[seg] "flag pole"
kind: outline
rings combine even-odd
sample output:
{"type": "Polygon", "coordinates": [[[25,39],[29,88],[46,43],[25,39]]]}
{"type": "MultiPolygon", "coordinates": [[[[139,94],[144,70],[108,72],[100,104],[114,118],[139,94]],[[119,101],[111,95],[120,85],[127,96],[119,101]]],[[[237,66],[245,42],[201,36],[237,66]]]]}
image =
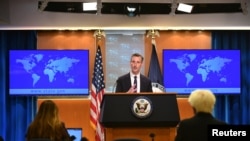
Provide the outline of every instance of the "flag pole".
{"type": "Polygon", "coordinates": [[[105,133],[104,129],[100,123],[99,122],[100,117],[101,113],[101,104],[103,96],[105,92],[105,84],[103,70],[102,56],[101,49],[101,45],[102,37],[105,36],[104,32],[100,30],[96,30],[94,33],[94,38],[95,36],[97,45],[96,47],[96,53],[93,72],[91,90],[91,94],[90,113],[90,120],[91,124],[94,128],[96,134],[95,135],[95,141],[105,141],[105,133]]]}
{"type": "Polygon", "coordinates": [[[157,35],[159,38],[159,32],[154,30],[150,30],[152,31],[148,31],[147,36],[148,38],[150,35],[151,39],[152,47],[151,57],[150,61],[149,68],[148,76],[152,82],[152,86],[153,92],[165,92],[165,88],[163,86],[163,82],[161,70],[159,62],[156,48],[156,44],[155,39],[157,35]]]}

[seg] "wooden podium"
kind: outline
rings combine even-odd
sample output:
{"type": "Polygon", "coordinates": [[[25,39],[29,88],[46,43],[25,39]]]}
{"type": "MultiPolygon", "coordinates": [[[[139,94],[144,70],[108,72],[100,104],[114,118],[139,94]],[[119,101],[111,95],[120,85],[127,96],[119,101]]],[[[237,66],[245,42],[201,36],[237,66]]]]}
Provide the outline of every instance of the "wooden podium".
{"type": "Polygon", "coordinates": [[[139,139],[143,141],[173,141],[175,136],[176,125],[179,123],[180,119],[178,107],[177,103],[176,94],[155,93],[147,94],[149,93],[132,94],[117,93],[113,94],[106,94],[104,95],[101,107],[101,115],[100,122],[105,128],[105,141],[112,141],[116,139],[125,138],[134,138],[139,139]],[[150,105],[142,112],[142,116],[137,114],[137,106],[138,100],[141,106],[141,101],[150,105]],[[143,114],[148,112],[148,114],[143,115],[143,114]]]}

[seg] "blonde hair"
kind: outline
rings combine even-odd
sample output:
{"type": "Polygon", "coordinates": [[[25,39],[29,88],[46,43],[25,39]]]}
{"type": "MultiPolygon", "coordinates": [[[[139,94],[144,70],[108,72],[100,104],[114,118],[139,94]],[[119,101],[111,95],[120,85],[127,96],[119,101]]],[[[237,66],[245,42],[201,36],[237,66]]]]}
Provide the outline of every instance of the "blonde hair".
{"type": "Polygon", "coordinates": [[[193,91],[192,91],[188,99],[188,101],[191,105],[196,111],[197,112],[201,112],[212,113],[212,111],[213,111],[216,100],[216,98],[214,94],[209,90],[198,89],[193,91]]]}
{"type": "Polygon", "coordinates": [[[49,138],[54,141],[58,141],[61,140],[61,137],[59,132],[58,129],[62,128],[62,123],[59,119],[59,114],[58,116],[59,110],[56,104],[51,100],[46,100],[42,102],[40,106],[36,116],[33,121],[30,125],[28,131],[27,139],[29,140],[30,139],[39,137],[42,138],[49,138]]]}

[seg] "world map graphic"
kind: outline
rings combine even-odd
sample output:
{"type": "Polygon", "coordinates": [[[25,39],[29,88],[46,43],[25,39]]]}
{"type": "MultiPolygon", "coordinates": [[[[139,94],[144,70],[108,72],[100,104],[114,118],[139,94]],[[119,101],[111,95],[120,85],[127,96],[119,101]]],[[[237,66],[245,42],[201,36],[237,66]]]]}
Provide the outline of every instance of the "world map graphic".
{"type": "Polygon", "coordinates": [[[164,55],[164,72],[163,70],[164,78],[164,86],[166,89],[166,91],[184,93],[190,93],[193,89],[204,88],[212,89],[216,92],[222,92],[222,93],[230,91],[235,92],[240,92],[240,59],[239,54],[235,55],[235,52],[226,53],[222,51],[213,52],[199,51],[189,51],[175,52],[171,51],[164,55]]]}
{"type": "Polygon", "coordinates": [[[178,58],[169,59],[170,63],[175,63],[177,68],[180,72],[184,74],[186,81],[186,85],[187,87],[190,83],[194,78],[194,77],[198,77],[201,78],[202,82],[204,82],[214,80],[219,81],[222,83],[227,83],[227,73],[225,69],[226,67],[226,65],[230,64],[232,60],[230,59],[218,56],[217,57],[205,58],[206,57],[197,58],[197,55],[195,54],[184,54],[184,55],[178,58]],[[192,68],[196,68],[196,72],[190,72],[189,70],[190,66],[192,68]]]}
{"type": "Polygon", "coordinates": [[[57,79],[60,77],[66,78],[63,80],[68,83],[74,83],[74,73],[70,72],[74,66],[75,64],[79,63],[79,60],[77,59],[65,57],[59,58],[47,58],[42,54],[31,54],[31,55],[24,58],[18,59],[16,59],[16,63],[21,63],[23,68],[32,78],[32,86],[34,87],[41,78],[41,77],[45,77],[47,78],[49,83],[56,83],[57,79]],[[43,71],[43,75],[40,74],[36,71],[38,71],[41,70],[43,71]]]}
{"type": "Polygon", "coordinates": [[[17,53],[12,55],[10,62],[10,70],[11,88],[21,89],[25,88],[29,89],[30,88],[40,88],[44,89],[49,88],[59,89],[72,88],[81,88],[85,87],[88,88],[88,56],[84,57],[82,53],[75,53],[59,52],[61,51],[55,52],[51,52],[41,51],[38,53],[31,52],[33,53],[19,54],[17,53]],[[17,83],[17,81],[21,81],[23,83],[17,83]],[[87,58],[84,61],[83,58],[87,58]]]}

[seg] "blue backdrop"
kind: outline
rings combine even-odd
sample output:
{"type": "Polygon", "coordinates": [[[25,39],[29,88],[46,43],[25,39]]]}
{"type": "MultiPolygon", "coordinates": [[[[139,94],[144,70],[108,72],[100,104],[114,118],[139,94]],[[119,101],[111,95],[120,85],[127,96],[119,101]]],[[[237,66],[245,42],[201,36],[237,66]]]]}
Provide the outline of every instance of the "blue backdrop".
{"type": "MultiPolygon", "coordinates": [[[[9,85],[8,76],[8,51],[11,49],[17,49],[15,50],[24,49],[36,49],[37,37],[35,31],[17,31],[14,30],[10,31],[0,31],[0,47],[1,53],[0,57],[1,62],[0,79],[0,117],[0,134],[4,139],[6,141],[25,141],[25,135],[26,129],[29,124],[33,118],[35,114],[36,110],[36,97],[10,97],[8,94],[8,83],[9,85]]],[[[19,83],[25,83],[25,80],[19,80],[19,83]]]]}
{"type": "Polygon", "coordinates": [[[231,124],[250,124],[250,74],[249,76],[250,70],[250,31],[239,31],[235,30],[231,31],[226,31],[222,30],[224,31],[212,31],[212,49],[237,49],[241,50],[241,95],[237,95],[221,96],[217,96],[217,102],[214,113],[216,117],[217,117],[231,124]]]}

